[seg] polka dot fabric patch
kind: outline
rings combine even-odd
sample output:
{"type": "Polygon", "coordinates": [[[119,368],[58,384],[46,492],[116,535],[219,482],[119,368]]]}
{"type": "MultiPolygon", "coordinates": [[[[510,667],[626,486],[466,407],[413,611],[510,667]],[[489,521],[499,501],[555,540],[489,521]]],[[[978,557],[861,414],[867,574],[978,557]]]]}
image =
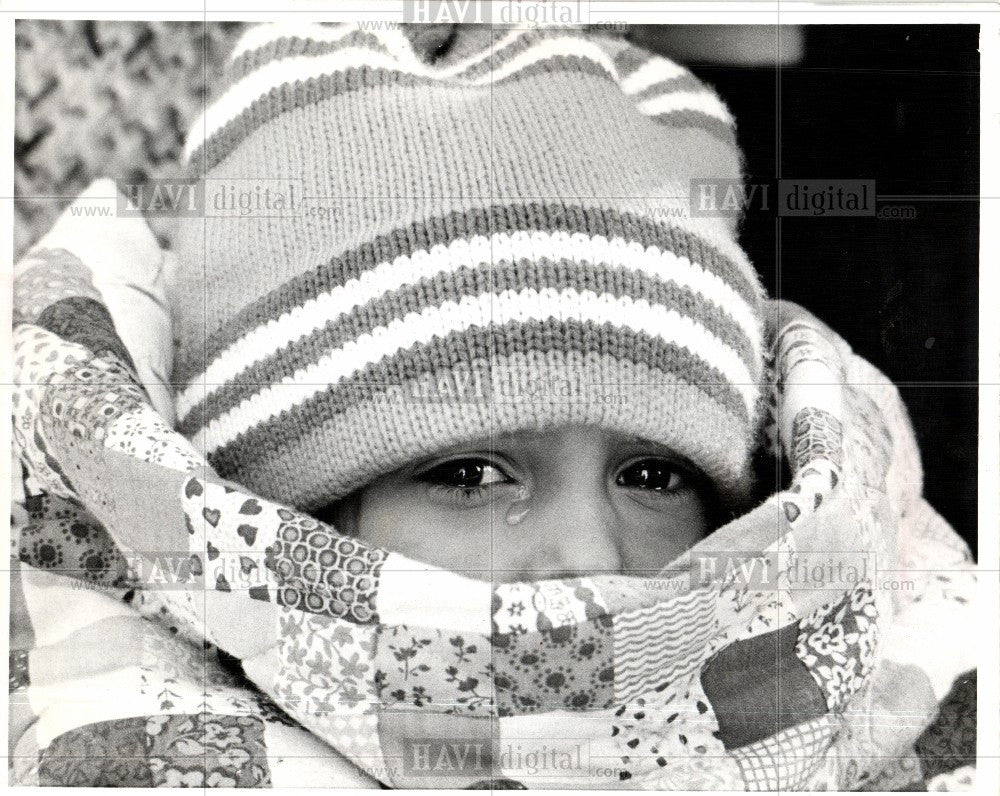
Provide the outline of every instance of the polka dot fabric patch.
{"type": "Polygon", "coordinates": [[[125,587],[127,564],[108,533],[96,520],[71,501],[50,496],[45,500],[29,498],[26,505],[31,520],[20,529],[18,545],[20,561],[36,568],[58,571],[61,575],[111,587],[125,587]]]}
{"type": "Polygon", "coordinates": [[[378,623],[376,599],[380,572],[386,553],[335,533],[327,526],[310,517],[285,509],[277,509],[280,522],[276,541],[269,550],[267,567],[278,575],[280,584],[277,590],[278,603],[304,611],[343,619],[360,624],[378,623]]]}
{"type": "Polygon", "coordinates": [[[19,273],[14,282],[13,304],[16,309],[14,322],[34,322],[46,308],[63,299],[82,297],[100,301],[102,297],[92,283],[90,270],[73,254],[63,249],[37,249],[19,264],[19,273]]]}
{"type": "Polygon", "coordinates": [[[43,394],[40,407],[43,427],[50,436],[55,427],[65,426],[70,434],[81,439],[103,441],[110,426],[121,417],[147,404],[145,393],[134,381],[129,369],[106,354],[103,358],[93,357],[69,369],[62,378],[51,383],[43,394]]]}
{"type": "Polygon", "coordinates": [[[83,363],[91,355],[84,347],[66,342],[44,329],[28,324],[20,324],[13,330],[14,356],[14,388],[12,392],[12,422],[13,452],[27,468],[29,476],[39,481],[44,488],[53,494],[68,497],[75,496],[71,484],[65,479],[62,465],[50,454],[42,425],[42,401],[53,378],[60,378],[66,371],[83,363]]]}
{"type": "Polygon", "coordinates": [[[697,670],[670,682],[664,683],[646,697],[641,697],[617,708],[611,730],[623,770],[628,770],[638,783],[667,769],[681,767],[692,759],[710,759],[722,756],[725,751],[720,735],[718,723],[708,698],[703,691],[697,670]]]}

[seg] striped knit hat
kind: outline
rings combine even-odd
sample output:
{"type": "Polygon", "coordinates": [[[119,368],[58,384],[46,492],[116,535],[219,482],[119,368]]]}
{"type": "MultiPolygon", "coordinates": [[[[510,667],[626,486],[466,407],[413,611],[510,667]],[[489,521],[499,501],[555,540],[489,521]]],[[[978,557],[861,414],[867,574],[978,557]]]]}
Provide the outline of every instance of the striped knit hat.
{"type": "Polygon", "coordinates": [[[312,511],[415,459],[473,439],[571,424],[589,424],[668,445],[706,472],[725,500],[740,501],[751,485],[750,455],[760,415],[763,289],[735,238],[733,218],[690,216],[688,198],[692,178],[739,179],[741,162],[730,115],[719,98],[682,67],[617,40],[565,29],[470,31],[460,58],[422,59],[403,30],[366,30],[356,25],[269,25],[248,30],[231,58],[230,81],[191,130],[186,152],[193,173],[206,176],[207,217],[182,219],[177,242],[182,272],[176,372],[179,427],[204,451],[219,474],[268,496],[312,511]]]}

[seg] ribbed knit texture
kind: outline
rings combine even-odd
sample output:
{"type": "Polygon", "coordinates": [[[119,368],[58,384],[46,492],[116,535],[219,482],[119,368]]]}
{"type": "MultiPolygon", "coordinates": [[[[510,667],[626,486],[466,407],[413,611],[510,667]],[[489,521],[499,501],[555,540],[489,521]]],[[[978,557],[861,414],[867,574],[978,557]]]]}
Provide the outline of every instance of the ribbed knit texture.
{"type": "Polygon", "coordinates": [[[352,25],[270,25],[250,30],[234,51],[228,84],[190,132],[187,151],[192,172],[207,176],[208,191],[295,184],[296,211],[185,219],[177,232],[182,274],[177,367],[179,423],[220,474],[272,498],[313,510],[420,456],[490,435],[584,423],[669,445],[704,471],[727,500],[739,501],[750,487],[749,457],[759,419],[763,290],[736,240],[731,218],[693,218],[687,210],[691,179],[739,179],[740,160],[730,115],[716,95],[680,66],[616,40],[572,30],[501,31],[464,59],[433,66],[420,59],[401,30],[362,30],[352,25]]]}

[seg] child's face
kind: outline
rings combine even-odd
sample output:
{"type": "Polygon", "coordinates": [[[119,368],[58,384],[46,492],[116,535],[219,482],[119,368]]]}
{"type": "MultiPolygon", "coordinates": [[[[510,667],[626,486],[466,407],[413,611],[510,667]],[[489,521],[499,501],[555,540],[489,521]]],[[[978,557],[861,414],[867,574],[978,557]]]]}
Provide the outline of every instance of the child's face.
{"type": "Polygon", "coordinates": [[[656,444],[578,425],[544,433],[520,433],[467,445],[389,473],[339,504],[327,517],[342,531],[373,545],[394,550],[415,559],[485,580],[516,581],[601,573],[653,574],[704,537],[710,529],[710,490],[696,470],[671,451],[656,444]]]}

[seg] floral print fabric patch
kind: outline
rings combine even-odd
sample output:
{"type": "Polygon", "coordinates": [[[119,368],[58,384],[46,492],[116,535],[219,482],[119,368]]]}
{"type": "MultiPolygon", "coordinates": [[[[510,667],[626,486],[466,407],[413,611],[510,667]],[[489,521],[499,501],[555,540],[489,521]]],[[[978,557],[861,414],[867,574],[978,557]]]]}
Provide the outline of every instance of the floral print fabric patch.
{"type": "Polygon", "coordinates": [[[388,708],[408,706],[459,715],[493,715],[491,646],[488,638],[445,632],[439,629],[406,626],[380,627],[375,662],[376,686],[382,705],[388,708]]]}
{"type": "Polygon", "coordinates": [[[602,616],[583,623],[558,627],[539,633],[493,636],[496,691],[499,715],[503,716],[557,710],[583,711],[611,707],[614,697],[613,623],[610,616],[602,616]]]}
{"type": "Polygon", "coordinates": [[[878,641],[877,610],[872,589],[860,584],[842,601],[822,607],[800,622],[795,651],[824,692],[828,709],[832,711],[839,710],[863,685],[874,665],[878,641]]]}

